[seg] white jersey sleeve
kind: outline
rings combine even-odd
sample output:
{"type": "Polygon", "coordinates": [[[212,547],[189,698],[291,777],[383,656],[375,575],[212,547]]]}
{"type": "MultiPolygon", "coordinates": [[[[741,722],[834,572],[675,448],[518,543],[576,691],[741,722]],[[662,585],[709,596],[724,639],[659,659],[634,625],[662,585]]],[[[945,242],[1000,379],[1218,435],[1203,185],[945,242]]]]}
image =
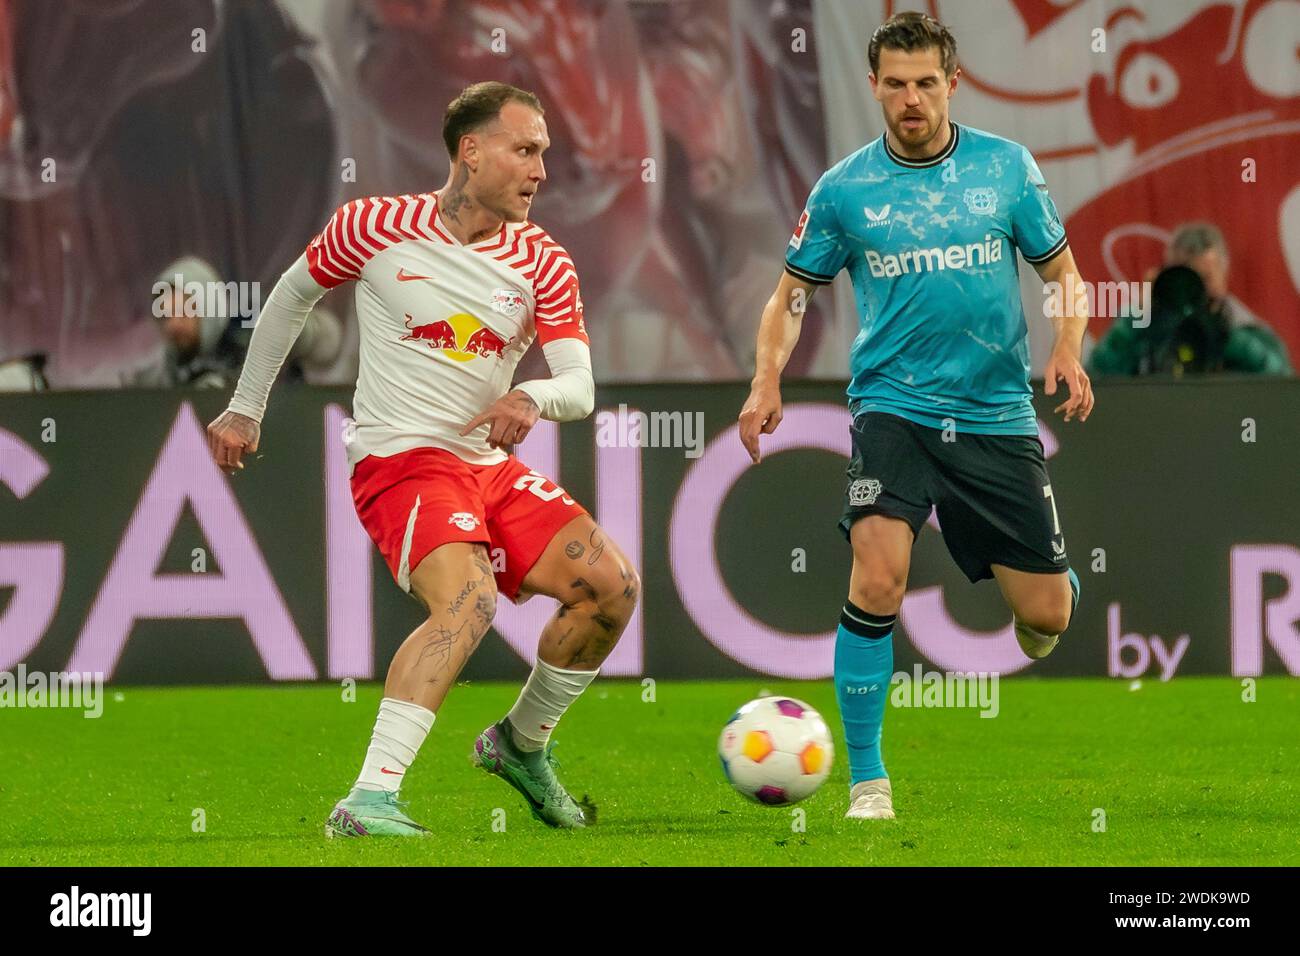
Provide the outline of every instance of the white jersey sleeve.
{"type": "Polygon", "coordinates": [[[327,291],[312,276],[305,252],[281,277],[259,313],[238,383],[229,405],[229,410],[261,422],[270,390],[315,304],[327,291]]]}
{"type": "Polygon", "coordinates": [[[542,418],[558,422],[579,420],[588,416],[594,408],[594,385],[589,346],[584,342],[572,337],[562,337],[544,343],[542,349],[551,373],[551,378],[527,381],[514,386],[528,394],[538,406],[542,418]]]}

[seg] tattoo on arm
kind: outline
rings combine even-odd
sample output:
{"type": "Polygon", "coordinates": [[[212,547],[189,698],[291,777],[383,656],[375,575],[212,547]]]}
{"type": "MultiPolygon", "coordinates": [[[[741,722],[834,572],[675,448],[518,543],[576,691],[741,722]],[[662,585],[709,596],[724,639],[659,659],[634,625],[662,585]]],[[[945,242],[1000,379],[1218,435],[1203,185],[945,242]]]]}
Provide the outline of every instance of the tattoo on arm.
{"type": "Polygon", "coordinates": [[[568,543],[565,548],[566,556],[575,560],[581,557],[585,551],[585,546],[576,540],[568,543]]]}

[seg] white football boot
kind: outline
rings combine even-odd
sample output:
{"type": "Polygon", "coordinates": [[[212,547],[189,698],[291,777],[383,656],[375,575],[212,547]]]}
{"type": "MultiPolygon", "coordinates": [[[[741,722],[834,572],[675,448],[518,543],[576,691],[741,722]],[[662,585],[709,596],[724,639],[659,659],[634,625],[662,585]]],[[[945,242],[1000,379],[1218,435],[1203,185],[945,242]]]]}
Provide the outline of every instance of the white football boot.
{"type": "Polygon", "coordinates": [[[877,779],[859,782],[852,787],[850,797],[850,806],[845,816],[849,819],[896,819],[892,804],[892,790],[889,778],[883,777],[877,779]]]}

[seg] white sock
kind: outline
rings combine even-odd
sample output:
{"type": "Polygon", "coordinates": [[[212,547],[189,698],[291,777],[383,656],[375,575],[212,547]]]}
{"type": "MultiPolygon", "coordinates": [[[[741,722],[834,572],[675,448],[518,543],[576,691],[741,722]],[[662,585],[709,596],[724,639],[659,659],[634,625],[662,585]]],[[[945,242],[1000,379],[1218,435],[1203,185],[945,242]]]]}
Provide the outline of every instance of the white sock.
{"type": "Polygon", "coordinates": [[[565,670],[548,664],[539,658],[517,701],[507,716],[514,730],[514,744],[523,751],[536,751],[544,748],[560,718],[596,677],[598,670],[565,670]]]}
{"type": "Polygon", "coordinates": [[[385,697],[381,702],[372,737],[361,772],[354,786],[361,790],[397,792],[400,788],[405,772],[415,758],[435,720],[435,713],[417,704],[385,697]]]}

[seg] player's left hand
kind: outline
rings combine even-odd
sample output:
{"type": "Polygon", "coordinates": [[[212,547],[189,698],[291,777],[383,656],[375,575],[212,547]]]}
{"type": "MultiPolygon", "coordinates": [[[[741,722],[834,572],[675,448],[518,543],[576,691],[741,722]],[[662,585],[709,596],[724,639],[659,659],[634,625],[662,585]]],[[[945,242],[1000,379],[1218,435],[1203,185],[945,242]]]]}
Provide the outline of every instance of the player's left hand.
{"type": "Polygon", "coordinates": [[[490,426],[487,444],[493,448],[515,445],[522,442],[540,416],[540,410],[531,397],[517,388],[499,399],[468,423],[459,433],[463,437],[487,422],[490,426]]]}
{"type": "Polygon", "coordinates": [[[1094,398],[1091,383],[1079,359],[1078,350],[1060,342],[1054,347],[1044,371],[1045,395],[1055,396],[1058,381],[1064,381],[1068,388],[1069,398],[1053,410],[1058,413],[1064,411],[1064,420],[1069,422],[1076,414],[1081,422],[1086,421],[1094,406],[1094,398]]]}
{"type": "Polygon", "coordinates": [[[216,464],[222,469],[234,474],[233,469],[241,469],[245,467],[241,459],[244,453],[253,454],[257,452],[260,439],[260,422],[228,409],[207,427],[207,437],[210,451],[216,464]]]}

